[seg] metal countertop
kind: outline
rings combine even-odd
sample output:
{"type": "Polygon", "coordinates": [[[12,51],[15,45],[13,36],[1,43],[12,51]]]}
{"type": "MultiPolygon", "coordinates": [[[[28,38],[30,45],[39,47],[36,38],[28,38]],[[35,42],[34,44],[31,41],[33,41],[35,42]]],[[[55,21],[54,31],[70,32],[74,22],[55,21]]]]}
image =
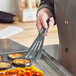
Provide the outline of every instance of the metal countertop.
{"type": "MultiPolygon", "coordinates": [[[[56,54],[53,53],[56,58],[57,58],[56,53],[58,56],[58,47],[59,49],[58,45],[52,45],[50,46],[45,46],[44,49],[46,50],[43,50],[42,56],[40,60],[36,60],[35,62],[35,60],[31,60],[32,62],[32,64],[36,64],[36,68],[37,67],[43,70],[45,74],[45,76],[74,76],[70,73],[60,64],[59,63],[52,55],[51,57],[51,51],[54,51],[55,53],[56,54]],[[47,48],[49,47],[52,49],[47,48]]],[[[24,52],[27,51],[28,48],[20,44],[9,39],[1,39],[0,42],[0,55],[4,57],[4,60],[10,62],[11,64],[12,61],[7,58],[7,55],[10,53],[20,52],[24,52]]]]}

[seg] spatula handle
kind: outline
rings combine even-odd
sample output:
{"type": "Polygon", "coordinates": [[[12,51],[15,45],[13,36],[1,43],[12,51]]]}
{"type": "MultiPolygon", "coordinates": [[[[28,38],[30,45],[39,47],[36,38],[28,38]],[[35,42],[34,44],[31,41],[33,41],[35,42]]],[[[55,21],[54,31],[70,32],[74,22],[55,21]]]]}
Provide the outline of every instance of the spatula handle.
{"type": "MultiPolygon", "coordinates": [[[[45,34],[45,33],[47,29],[47,28],[42,27],[41,32],[40,30],[40,34],[45,34]]],[[[50,19],[49,17],[47,21],[46,20],[48,27],[49,25],[49,19],[50,19]]]]}

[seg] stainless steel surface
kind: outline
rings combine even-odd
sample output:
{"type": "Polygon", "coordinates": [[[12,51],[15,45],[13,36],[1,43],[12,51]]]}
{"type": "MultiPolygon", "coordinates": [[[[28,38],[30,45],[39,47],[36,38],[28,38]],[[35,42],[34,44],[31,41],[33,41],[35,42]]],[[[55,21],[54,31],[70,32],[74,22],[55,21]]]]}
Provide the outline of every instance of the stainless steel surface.
{"type": "Polygon", "coordinates": [[[57,60],[59,61],[59,51],[60,53],[59,49],[59,45],[57,44],[53,44],[55,45],[44,45],[44,47],[43,47],[46,51],[46,52],[57,60]]]}
{"type": "MultiPolygon", "coordinates": [[[[59,62],[52,57],[51,57],[49,53],[44,50],[42,56],[40,60],[35,60],[37,61],[32,60],[32,64],[36,64],[36,68],[37,67],[43,70],[45,74],[45,76],[72,76],[72,74],[67,71],[63,66],[59,64],[59,62]]],[[[12,60],[9,60],[7,56],[8,54],[14,52],[12,53],[17,52],[25,52],[27,49],[27,47],[24,47],[24,46],[17,43],[11,40],[7,39],[2,39],[1,41],[0,39],[1,44],[0,42],[0,55],[4,57],[4,60],[9,62],[12,63],[12,60]],[[13,50],[14,50],[14,51],[13,52],[13,50]]],[[[51,49],[54,49],[52,46],[51,49]]],[[[14,65],[13,67],[15,67],[14,65]]]]}
{"type": "MultiPolygon", "coordinates": [[[[71,73],[60,64],[59,63],[59,62],[50,55],[49,56],[49,52],[48,54],[44,49],[43,54],[41,59],[45,62],[46,62],[47,65],[46,66],[44,65],[48,70],[49,72],[50,69],[47,68],[47,66],[51,67],[53,71],[54,70],[56,73],[55,72],[52,76],[73,76],[71,73]],[[54,74],[55,74],[56,75],[54,75],[54,74]]],[[[39,63],[41,64],[42,63],[42,65],[45,63],[43,63],[40,61],[39,63]]],[[[50,72],[51,72],[51,71],[50,71],[50,72]]]]}
{"type": "Polygon", "coordinates": [[[45,36],[45,33],[47,29],[44,28],[43,27],[35,40],[31,46],[26,53],[23,54],[25,55],[20,58],[24,58],[25,56],[25,58],[37,60],[40,59],[40,58],[42,54],[42,50],[45,36]]]}
{"type": "MultiPolygon", "coordinates": [[[[25,54],[24,52],[24,56],[20,58],[24,58],[25,56],[25,58],[37,60],[41,58],[43,46],[44,41],[45,37],[45,33],[47,30],[47,28],[42,27],[42,28],[37,37],[31,46],[25,54]]],[[[47,21],[46,21],[49,26],[49,19],[50,19],[49,17],[47,21]]]]}
{"type": "Polygon", "coordinates": [[[21,52],[26,50],[28,48],[24,46],[23,46],[20,44],[19,44],[16,42],[9,39],[0,39],[0,55],[2,53],[6,53],[4,54],[9,53],[17,52],[20,51],[18,52],[22,51],[21,52]]]}

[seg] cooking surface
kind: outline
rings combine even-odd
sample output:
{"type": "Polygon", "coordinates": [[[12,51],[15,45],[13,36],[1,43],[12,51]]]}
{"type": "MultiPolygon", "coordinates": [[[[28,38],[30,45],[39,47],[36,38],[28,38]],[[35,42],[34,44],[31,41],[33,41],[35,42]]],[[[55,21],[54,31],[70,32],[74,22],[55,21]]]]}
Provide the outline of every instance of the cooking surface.
{"type": "Polygon", "coordinates": [[[23,46],[20,44],[19,44],[16,42],[9,39],[1,39],[0,42],[0,54],[4,53],[3,54],[9,53],[18,52],[18,51],[21,52],[26,50],[28,48],[24,46],[23,46]]]}
{"type": "MultiPolygon", "coordinates": [[[[36,67],[42,69],[44,71],[45,76],[71,76],[70,73],[52,57],[50,56],[50,54],[48,54],[48,52],[46,52],[46,50],[43,50],[43,53],[42,56],[40,60],[37,60],[35,61],[35,60],[31,60],[32,61],[32,64],[36,64],[36,67]]],[[[4,59],[4,61],[8,61],[8,62],[12,63],[12,60],[8,59],[8,55],[9,53],[15,53],[15,52],[19,52],[20,51],[20,52],[25,52],[27,50],[27,47],[24,48],[24,46],[11,40],[8,39],[2,39],[0,45],[1,45],[1,49],[0,49],[0,56],[3,56],[4,59]],[[20,47],[23,47],[24,49],[21,50],[20,47]],[[12,50],[15,50],[12,52],[12,50]],[[9,50],[11,48],[11,50],[9,50]],[[6,48],[5,48],[6,45],[6,48]],[[3,49],[5,49],[3,50],[3,49]],[[9,44],[10,44],[10,45],[9,44]],[[7,46],[8,45],[8,46],[7,46]],[[10,47],[9,47],[10,46],[10,47]]],[[[53,47],[51,47],[51,49],[54,49],[54,44],[53,47]]],[[[58,48],[56,48],[57,50],[58,48]]],[[[13,67],[15,67],[14,65],[13,67]]],[[[58,47],[58,46],[57,47],[58,47]]]]}
{"type": "MultiPolygon", "coordinates": [[[[26,23],[16,22],[12,24],[0,24],[0,30],[6,27],[12,25],[10,26],[15,26],[23,28],[24,31],[21,32],[12,36],[8,37],[8,38],[17,42],[25,46],[29,47],[35,39],[37,37],[38,33],[36,26],[36,22],[28,22],[26,23]]],[[[55,44],[56,45],[60,44],[59,43],[57,31],[57,27],[55,25],[53,29],[51,32],[49,32],[48,36],[45,37],[44,44],[44,48],[46,48],[48,52],[49,49],[51,49],[50,46],[51,45],[55,44]],[[48,48],[47,49],[47,47],[48,47],[48,48]]],[[[57,51],[50,50],[52,51],[50,51],[51,53],[50,54],[57,59],[58,59],[58,55],[57,51]],[[56,53],[57,53],[57,54],[56,55],[56,53]]]]}
{"type": "MultiPolygon", "coordinates": [[[[53,58],[59,59],[58,58],[58,47],[59,49],[58,44],[59,44],[57,30],[56,25],[51,32],[49,32],[48,36],[45,37],[45,40],[44,45],[45,51],[48,51],[46,52],[51,54],[50,55],[54,57],[54,58],[48,56],[48,54],[43,54],[41,59],[38,61],[32,61],[35,65],[36,63],[36,66],[42,69],[43,71],[44,69],[45,75],[46,76],[73,76],[71,75],[65,70],[63,66],[62,66],[53,58]]],[[[35,22],[25,23],[15,22],[17,23],[11,24],[0,24],[0,30],[6,27],[11,25],[13,26],[17,26],[22,28],[25,30],[22,32],[9,37],[9,39],[16,41],[17,42],[13,42],[9,40],[3,40],[5,41],[0,40],[0,44],[1,42],[0,47],[1,49],[0,50],[1,56],[2,54],[2,50],[4,54],[5,53],[7,52],[8,53],[13,52],[11,53],[16,52],[21,51],[19,52],[27,50],[26,46],[27,47],[29,47],[32,43],[38,34],[37,27],[36,29],[36,24],[35,22]],[[10,45],[13,44],[15,45],[10,45]],[[24,46],[22,46],[23,44],[24,46]],[[24,47],[25,45],[26,47],[24,47]],[[18,43],[20,44],[17,44],[18,43]]],[[[7,56],[5,60],[7,61],[7,56]]]]}
{"type": "MultiPolygon", "coordinates": [[[[2,40],[0,40],[0,56],[2,56],[4,58],[4,61],[8,61],[8,62],[12,63],[12,60],[8,59],[8,54],[10,54],[10,53],[15,53],[15,52],[25,52],[27,50],[27,47],[24,47],[23,45],[16,43],[16,42],[9,39],[2,39],[2,40]],[[22,50],[21,48],[23,48],[22,50]]],[[[51,67],[49,67],[49,65],[47,64],[47,62],[45,62],[45,60],[43,60],[43,58],[42,59],[40,59],[40,61],[34,61],[34,60],[32,60],[32,64],[35,64],[37,68],[39,68],[42,69],[45,72],[45,76],[59,76],[51,67]],[[40,63],[40,62],[42,62],[40,63]],[[45,66],[47,66],[45,67],[45,66]],[[48,67],[46,68],[46,67],[48,67]],[[44,64],[43,64],[44,63],[44,64]],[[49,68],[48,68],[49,67],[49,68]],[[50,69],[51,69],[51,70],[50,69]]],[[[15,66],[12,66],[15,67],[15,66]]]]}

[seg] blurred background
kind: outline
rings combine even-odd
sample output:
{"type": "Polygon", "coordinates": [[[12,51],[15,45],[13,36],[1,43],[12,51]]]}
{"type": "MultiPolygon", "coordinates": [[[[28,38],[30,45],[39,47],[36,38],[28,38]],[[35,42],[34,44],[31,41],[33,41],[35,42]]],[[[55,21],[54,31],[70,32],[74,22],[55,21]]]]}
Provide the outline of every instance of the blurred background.
{"type": "Polygon", "coordinates": [[[35,21],[36,18],[35,17],[36,12],[38,7],[40,3],[40,0],[0,0],[0,11],[3,11],[11,13],[17,15],[19,17],[20,21],[25,22],[27,21],[35,21]],[[27,17],[27,19],[30,15],[34,17],[32,17],[31,16],[30,20],[29,19],[27,20],[23,18],[26,17],[27,17]],[[31,19],[31,18],[35,18],[33,19],[31,19]],[[27,14],[27,12],[28,12],[28,13],[27,14]],[[26,15],[27,15],[28,16],[26,16],[26,15]]]}
{"type": "MultiPolygon", "coordinates": [[[[36,16],[37,10],[39,6],[40,2],[40,0],[0,0],[0,39],[3,39],[8,38],[17,42],[25,46],[29,47],[35,39],[37,37],[38,33],[38,31],[36,25],[36,16]]],[[[49,35],[45,37],[44,47],[46,50],[46,48],[50,51],[51,48],[50,45],[58,45],[59,43],[57,29],[56,25],[52,30],[52,31],[47,34],[49,35]]],[[[58,51],[51,50],[51,53],[50,54],[55,58],[58,60],[58,51]]]]}

